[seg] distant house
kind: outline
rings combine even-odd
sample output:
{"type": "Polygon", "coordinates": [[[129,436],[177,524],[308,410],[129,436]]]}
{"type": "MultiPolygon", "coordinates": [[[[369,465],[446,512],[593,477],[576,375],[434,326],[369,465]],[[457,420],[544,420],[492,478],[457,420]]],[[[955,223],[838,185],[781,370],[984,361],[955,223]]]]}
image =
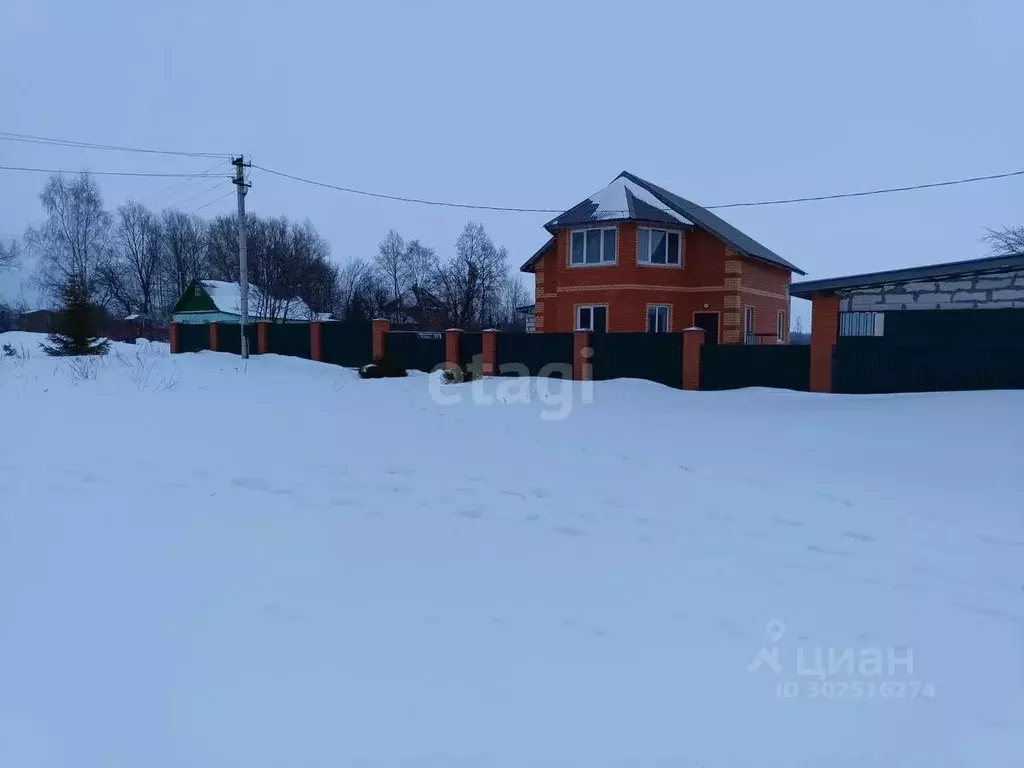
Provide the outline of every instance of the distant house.
{"type": "Polygon", "coordinates": [[[60,313],[52,310],[42,309],[38,309],[22,313],[19,320],[19,329],[23,331],[39,333],[48,333],[52,331],[60,317],[60,313]]]}
{"type": "Polygon", "coordinates": [[[530,305],[516,307],[516,313],[521,316],[527,333],[534,333],[536,330],[535,304],[530,305]]]}
{"type": "Polygon", "coordinates": [[[706,329],[705,343],[786,343],[789,339],[790,300],[788,291],[792,274],[803,271],[707,209],[625,171],[604,188],[545,224],[550,237],[520,268],[535,276],[535,326],[538,333],[584,330],[596,332],[678,332],[692,325],[706,329]]]}
{"type": "MultiPolygon", "coordinates": [[[[210,280],[194,280],[186,289],[172,310],[172,322],[187,324],[203,324],[217,322],[238,324],[241,319],[241,287],[238,283],[210,280]]],[[[248,321],[253,322],[308,322],[313,319],[322,319],[300,299],[278,300],[265,296],[259,288],[250,284],[248,294],[248,321]]]]}
{"type": "Polygon", "coordinates": [[[443,304],[433,293],[419,286],[412,286],[399,297],[385,304],[383,308],[385,316],[390,320],[393,326],[419,330],[442,330],[447,326],[445,310],[443,304]]]}

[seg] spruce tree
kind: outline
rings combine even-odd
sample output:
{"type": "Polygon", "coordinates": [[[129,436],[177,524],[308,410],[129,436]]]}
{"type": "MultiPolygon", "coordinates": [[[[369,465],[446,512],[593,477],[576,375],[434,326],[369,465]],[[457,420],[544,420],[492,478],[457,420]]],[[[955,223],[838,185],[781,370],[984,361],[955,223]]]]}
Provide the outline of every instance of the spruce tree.
{"type": "Polygon", "coordinates": [[[89,299],[89,292],[83,279],[70,277],[61,287],[61,310],[55,330],[47,336],[49,344],[40,344],[47,355],[56,356],[102,355],[107,353],[109,346],[109,340],[96,338],[96,327],[97,313],[89,299]]]}

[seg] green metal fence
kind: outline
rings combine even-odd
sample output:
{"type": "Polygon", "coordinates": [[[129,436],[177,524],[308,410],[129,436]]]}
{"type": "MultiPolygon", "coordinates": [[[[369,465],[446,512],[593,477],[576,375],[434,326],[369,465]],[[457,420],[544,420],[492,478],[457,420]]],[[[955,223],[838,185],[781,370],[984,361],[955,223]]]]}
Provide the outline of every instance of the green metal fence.
{"type": "Polygon", "coordinates": [[[209,349],[209,324],[180,324],[178,332],[179,348],[181,352],[196,352],[209,349]]]}
{"type": "MultiPolygon", "coordinates": [[[[474,357],[482,356],[483,348],[483,334],[478,332],[465,332],[460,334],[459,347],[459,365],[464,370],[468,370],[471,365],[474,364],[474,357]]],[[[482,357],[476,361],[478,367],[481,365],[482,357]]]]}
{"type": "Polygon", "coordinates": [[[268,323],[267,328],[267,352],[269,353],[311,359],[310,323],[268,323]]]}
{"type": "Polygon", "coordinates": [[[496,362],[499,375],[549,375],[556,378],[572,378],[573,347],[573,333],[524,333],[502,332],[496,334],[496,362]]]}
{"type": "Polygon", "coordinates": [[[359,367],[372,362],[372,330],[369,323],[324,322],[322,326],[321,349],[323,362],[350,367],[359,367]]]}
{"type": "Polygon", "coordinates": [[[810,347],[806,345],[703,345],[701,349],[700,390],[720,390],[750,387],[766,387],[808,391],[810,387],[810,347]]]}
{"type": "Polygon", "coordinates": [[[444,334],[440,332],[387,332],[385,340],[385,357],[403,366],[408,370],[431,371],[444,361],[444,334]]]}
{"type": "Polygon", "coordinates": [[[1024,389],[1024,338],[1013,341],[1001,340],[961,339],[929,344],[907,344],[884,337],[841,337],[833,350],[833,391],[838,393],[865,394],[1003,389],[1024,389]]]}
{"type": "Polygon", "coordinates": [[[682,333],[593,333],[589,339],[593,353],[591,360],[593,380],[603,380],[621,378],[645,379],[678,388],[682,387],[682,333]]]}

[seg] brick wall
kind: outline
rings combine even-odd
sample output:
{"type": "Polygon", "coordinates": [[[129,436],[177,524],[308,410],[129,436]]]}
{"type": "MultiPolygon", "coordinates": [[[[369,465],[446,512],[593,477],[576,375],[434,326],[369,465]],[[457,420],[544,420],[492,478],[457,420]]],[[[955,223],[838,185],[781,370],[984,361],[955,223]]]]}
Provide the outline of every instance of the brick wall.
{"type": "Polygon", "coordinates": [[[786,329],[788,338],[788,286],[791,273],[732,254],[724,243],[703,230],[686,231],[683,241],[683,267],[639,265],[636,260],[637,223],[617,224],[617,262],[613,265],[569,267],[570,230],[559,230],[554,245],[538,261],[535,269],[537,332],[569,332],[575,330],[576,308],[581,305],[606,305],[608,309],[608,330],[612,332],[641,332],[647,330],[647,308],[653,304],[669,306],[669,331],[676,332],[693,325],[695,312],[719,312],[721,341],[736,343],[742,342],[742,312],[745,305],[755,306],[755,329],[760,332],[775,332],[778,309],[787,311],[786,329]]]}

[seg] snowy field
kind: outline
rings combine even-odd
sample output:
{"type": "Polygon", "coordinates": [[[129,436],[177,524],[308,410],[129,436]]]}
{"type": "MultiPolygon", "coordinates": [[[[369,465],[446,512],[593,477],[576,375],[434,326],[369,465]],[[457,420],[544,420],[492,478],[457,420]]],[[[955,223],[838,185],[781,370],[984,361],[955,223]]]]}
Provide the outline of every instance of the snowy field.
{"type": "Polygon", "coordinates": [[[121,345],[95,366],[44,357],[30,334],[3,334],[0,341],[32,350],[31,359],[0,358],[0,763],[4,768],[549,767],[1024,767],[1024,391],[844,398],[762,390],[688,394],[641,381],[582,383],[531,381],[530,402],[518,402],[511,379],[444,387],[428,376],[362,382],[349,370],[273,355],[242,362],[227,354],[168,355],[166,345],[121,345]]]}

